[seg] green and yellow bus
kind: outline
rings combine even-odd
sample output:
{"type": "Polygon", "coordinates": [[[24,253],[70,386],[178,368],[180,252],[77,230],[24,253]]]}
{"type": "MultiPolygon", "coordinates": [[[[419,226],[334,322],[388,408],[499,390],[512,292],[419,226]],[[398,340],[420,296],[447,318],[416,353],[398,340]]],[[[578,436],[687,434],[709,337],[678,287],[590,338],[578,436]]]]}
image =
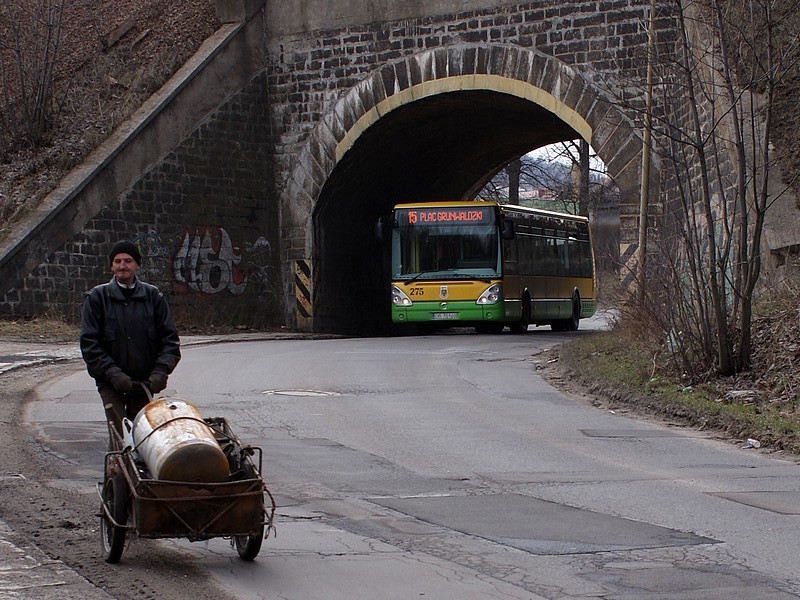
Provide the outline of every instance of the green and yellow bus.
{"type": "Polygon", "coordinates": [[[480,332],[497,333],[507,326],[513,332],[524,333],[530,325],[549,325],[556,331],[577,330],[580,319],[592,316],[596,309],[594,259],[588,219],[584,217],[491,202],[468,201],[402,204],[394,206],[391,222],[391,284],[392,322],[399,324],[438,326],[473,326],[480,332]]]}

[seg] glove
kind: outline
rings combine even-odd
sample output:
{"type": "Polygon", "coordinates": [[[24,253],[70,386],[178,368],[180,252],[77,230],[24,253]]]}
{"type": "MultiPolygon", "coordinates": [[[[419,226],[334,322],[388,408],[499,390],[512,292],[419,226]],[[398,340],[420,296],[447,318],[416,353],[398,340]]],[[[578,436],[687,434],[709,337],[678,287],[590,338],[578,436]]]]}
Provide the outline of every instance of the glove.
{"type": "Polygon", "coordinates": [[[133,383],[130,377],[118,368],[113,368],[108,371],[106,375],[109,381],[117,391],[122,393],[130,391],[133,387],[133,383]]]}
{"type": "Polygon", "coordinates": [[[149,377],[148,382],[148,386],[150,390],[153,394],[160,392],[166,388],[167,384],[167,379],[168,377],[166,373],[158,371],[154,371],[149,377]]]}

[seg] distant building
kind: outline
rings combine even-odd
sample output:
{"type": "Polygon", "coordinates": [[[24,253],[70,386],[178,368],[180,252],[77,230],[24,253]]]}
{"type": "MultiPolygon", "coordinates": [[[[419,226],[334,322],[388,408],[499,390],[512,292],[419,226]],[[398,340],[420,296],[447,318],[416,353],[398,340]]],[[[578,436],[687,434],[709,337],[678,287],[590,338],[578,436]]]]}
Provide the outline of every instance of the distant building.
{"type": "Polygon", "coordinates": [[[554,190],[546,188],[533,188],[529,189],[520,189],[519,192],[520,203],[524,200],[552,200],[556,198],[557,194],[554,190]]]}

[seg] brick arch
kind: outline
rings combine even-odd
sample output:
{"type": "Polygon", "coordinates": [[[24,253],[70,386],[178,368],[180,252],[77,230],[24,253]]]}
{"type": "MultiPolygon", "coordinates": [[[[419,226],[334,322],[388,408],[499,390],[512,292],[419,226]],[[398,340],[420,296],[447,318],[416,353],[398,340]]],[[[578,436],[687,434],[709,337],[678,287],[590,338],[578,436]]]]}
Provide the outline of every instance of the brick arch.
{"type": "Polygon", "coordinates": [[[336,147],[335,156],[337,163],[356,141],[361,134],[391,111],[410,103],[439,94],[469,90],[486,90],[509,94],[532,102],[548,110],[570,126],[584,139],[591,139],[592,129],[588,122],[579,115],[575,110],[544,90],[529,83],[513,79],[503,75],[483,73],[465,75],[448,75],[440,79],[434,79],[406,88],[379,102],[364,113],[339,142],[336,147]]]}
{"type": "Polygon", "coordinates": [[[534,50],[504,45],[458,45],[418,53],[381,67],[348,91],[323,118],[304,144],[287,190],[300,212],[290,211],[304,223],[320,191],[333,169],[361,134],[392,110],[429,96],[459,90],[490,90],[513,95],[534,102],[553,113],[589,142],[606,165],[625,197],[627,191],[637,194],[641,139],[633,124],[606,96],[604,92],[572,67],[534,50]]]}
{"type": "Polygon", "coordinates": [[[284,223],[305,237],[302,241],[296,238],[291,244],[297,251],[303,246],[304,256],[314,258],[314,207],[329,177],[336,166],[364,133],[392,111],[429,97],[456,91],[491,91],[517,97],[533,103],[555,115],[591,144],[619,186],[624,203],[636,198],[639,192],[641,138],[629,119],[582,73],[558,60],[534,50],[514,46],[463,44],[420,52],[381,66],[345,93],[311,132],[299,154],[298,160],[285,190],[284,223]]]}

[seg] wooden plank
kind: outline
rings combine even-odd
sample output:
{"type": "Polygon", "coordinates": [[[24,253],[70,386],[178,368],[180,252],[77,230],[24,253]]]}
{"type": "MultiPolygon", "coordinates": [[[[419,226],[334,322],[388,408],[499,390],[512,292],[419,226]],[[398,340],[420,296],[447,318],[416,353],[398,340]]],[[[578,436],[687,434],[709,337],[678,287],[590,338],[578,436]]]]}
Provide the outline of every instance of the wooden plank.
{"type": "Polygon", "coordinates": [[[112,32],[106,36],[105,43],[106,49],[111,48],[136,25],[136,21],[134,17],[131,16],[126,19],[112,32]]]}

